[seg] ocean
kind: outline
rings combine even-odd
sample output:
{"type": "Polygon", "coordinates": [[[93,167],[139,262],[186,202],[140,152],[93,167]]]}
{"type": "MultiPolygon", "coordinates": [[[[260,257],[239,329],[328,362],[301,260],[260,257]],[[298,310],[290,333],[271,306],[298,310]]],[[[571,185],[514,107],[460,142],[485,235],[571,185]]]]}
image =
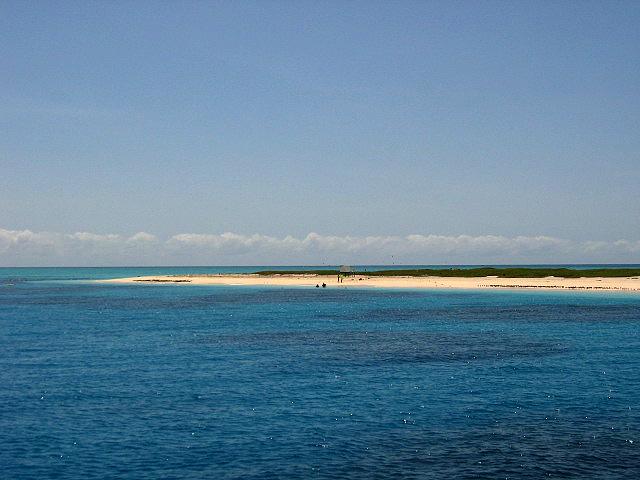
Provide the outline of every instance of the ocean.
{"type": "Polygon", "coordinates": [[[640,295],[634,293],[596,292],[339,289],[222,286],[101,284],[90,281],[110,277],[192,272],[205,273],[251,271],[252,267],[152,267],[144,268],[0,268],[0,477],[4,479],[303,479],[375,479],[379,478],[438,479],[640,478],[640,295]]]}

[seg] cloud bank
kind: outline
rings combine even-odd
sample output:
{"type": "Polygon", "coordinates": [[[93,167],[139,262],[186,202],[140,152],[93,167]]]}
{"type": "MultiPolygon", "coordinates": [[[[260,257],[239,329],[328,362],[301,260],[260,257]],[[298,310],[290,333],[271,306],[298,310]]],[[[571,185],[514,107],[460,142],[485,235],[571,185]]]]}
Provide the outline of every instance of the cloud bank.
{"type": "Polygon", "coordinates": [[[278,237],[257,234],[245,235],[227,232],[219,234],[182,233],[163,239],[143,231],[130,236],[116,234],[35,232],[28,230],[0,230],[0,266],[101,266],[144,265],[256,265],[389,264],[492,264],[519,263],[640,263],[640,240],[596,241],[580,241],[544,236],[525,236],[509,237],[497,235],[459,235],[455,236],[414,234],[405,236],[336,236],[311,233],[302,238],[290,236],[278,237]]]}

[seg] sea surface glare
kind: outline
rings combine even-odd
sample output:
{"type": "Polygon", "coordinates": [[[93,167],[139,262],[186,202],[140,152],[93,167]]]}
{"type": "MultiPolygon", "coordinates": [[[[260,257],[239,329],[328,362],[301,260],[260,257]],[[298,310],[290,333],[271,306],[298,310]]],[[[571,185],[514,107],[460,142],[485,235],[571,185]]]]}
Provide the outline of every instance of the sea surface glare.
{"type": "Polygon", "coordinates": [[[4,479],[244,479],[511,478],[640,479],[640,294],[591,292],[408,290],[167,285],[123,285],[94,283],[85,280],[150,273],[146,270],[80,269],[0,269],[0,477],[4,479]]]}

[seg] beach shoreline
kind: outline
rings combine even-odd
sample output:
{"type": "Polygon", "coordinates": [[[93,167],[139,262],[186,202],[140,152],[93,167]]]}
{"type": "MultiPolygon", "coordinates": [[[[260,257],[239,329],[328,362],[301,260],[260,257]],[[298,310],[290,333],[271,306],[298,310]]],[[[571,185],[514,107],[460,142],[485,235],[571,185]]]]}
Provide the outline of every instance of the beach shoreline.
{"type": "Polygon", "coordinates": [[[387,277],[360,275],[343,276],[339,283],[337,275],[296,274],[270,275],[246,274],[223,274],[195,275],[185,274],[183,275],[161,275],[119,278],[99,280],[101,282],[123,284],[169,284],[246,286],[315,287],[325,284],[327,288],[341,288],[350,289],[354,288],[425,289],[531,289],[554,290],[607,291],[640,292],[640,277],[592,277],[570,278],[555,277],[533,278],[465,277],[430,277],[391,276],[387,277]]]}

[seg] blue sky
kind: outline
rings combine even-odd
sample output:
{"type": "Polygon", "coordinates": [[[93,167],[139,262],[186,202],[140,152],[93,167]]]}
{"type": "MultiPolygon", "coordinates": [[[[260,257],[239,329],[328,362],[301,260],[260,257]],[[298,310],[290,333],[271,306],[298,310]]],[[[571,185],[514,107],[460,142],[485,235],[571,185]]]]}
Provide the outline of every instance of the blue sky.
{"type": "MultiPolygon", "coordinates": [[[[128,237],[143,231],[164,241],[180,234],[202,234],[306,238],[312,231],[324,236],[379,237],[421,235],[526,238],[548,237],[576,242],[640,241],[640,3],[628,2],[3,2],[0,8],[0,229],[9,232],[50,232],[64,236],[81,232],[128,237]]],[[[633,249],[615,253],[615,261],[638,261],[638,252],[633,249]]],[[[8,264],[19,256],[6,250],[1,260],[8,264]]]]}

